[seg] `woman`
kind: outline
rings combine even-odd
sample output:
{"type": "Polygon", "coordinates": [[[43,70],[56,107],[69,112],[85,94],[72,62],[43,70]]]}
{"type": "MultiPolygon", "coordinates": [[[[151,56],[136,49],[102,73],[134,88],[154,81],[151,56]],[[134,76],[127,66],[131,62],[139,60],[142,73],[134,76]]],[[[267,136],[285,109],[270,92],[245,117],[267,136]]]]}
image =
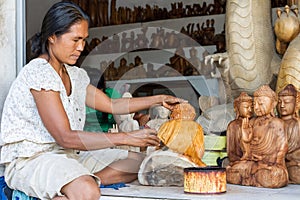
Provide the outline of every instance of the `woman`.
{"type": "Polygon", "coordinates": [[[100,195],[99,182],[103,184],[110,184],[120,182],[129,182],[136,179],[139,166],[143,156],[134,153],[110,148],[119,145],[128,145],[144,147],[160,145],[155,130],[149,129],[140,130],[129,133],[107,134],[100,134],[83,131],[85,116],[85,105],[103,112],[118,114],[132,113],[149,107],[154,104],[161,104],[170,108],[171,104],[177,103],[183,100],[170,96],[160,95],[149,97],[125,99],[111,99],[98,89],[89,84],[89,79],[86,72],[82,69],[69,66],[75,64],[84,48],[85,41],[88,36],[88,16],[75,4],[68,2],[58,2],[51,7],[44,18],[40,35],[40,49],[38,58],[31,60],[22,70],[12,85],[4,105],[1,124],[1,136],[4,142],[1,151],[1,162],[6,164],[5,179],[10,188],[22,191],[28,195],[44,199],[99,199],[100,195]]]}

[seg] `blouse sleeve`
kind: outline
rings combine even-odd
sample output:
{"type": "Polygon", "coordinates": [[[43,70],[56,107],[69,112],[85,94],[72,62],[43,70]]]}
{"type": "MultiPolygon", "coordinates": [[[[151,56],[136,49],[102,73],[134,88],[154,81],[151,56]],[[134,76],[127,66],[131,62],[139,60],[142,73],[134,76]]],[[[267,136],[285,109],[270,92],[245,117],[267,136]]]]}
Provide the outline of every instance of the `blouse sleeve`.
{"type": "Polygon", "coordinates": [[[29,88],[32,89],[37,90],[39,91],[43,89],[47,90],[60,91],[62,90],[62,84],[61,80],[58,75],[50,65],[44,61],[37,61],[39,62],[34,62],[24,67],[27,67],[27,70],[24,71],[24,76],[22,77],[26,77],[26,81],[23,82],[27,83],[29,88]]]}

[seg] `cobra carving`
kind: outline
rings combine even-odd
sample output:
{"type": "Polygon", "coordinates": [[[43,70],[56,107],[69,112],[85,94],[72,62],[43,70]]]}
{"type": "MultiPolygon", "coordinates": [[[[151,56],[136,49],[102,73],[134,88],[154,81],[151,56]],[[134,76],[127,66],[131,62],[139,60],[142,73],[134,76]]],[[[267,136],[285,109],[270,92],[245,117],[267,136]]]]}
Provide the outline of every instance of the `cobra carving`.
{"type": "MultiPolygon", "coordinates": [[[[300,34],[299,36],[300,29],[300,25],[298,9],[299,5],[295,5],[291,5],[291,7],[287,6],[282,10],[278,8],[277,14],[278,18],[276,20],[274,29],[277,38],[276,42],[276,46],[277,52],[283,54],[283,56],[277,80],[276,91],[278,93],[284,89],[288,84],[293,84],[299,91],[300,87],[300,34]]],[[[300,3],[298,0],[298,4],[300,3]]]]}
{"type": "Polygon", "coordinates": [[[271,1],[251,0],[227,0],[226,11],[226,24],[225,24],[227,53],[209,55],[205,59],[206,61],[210,60],[212,62],[216,61],[217,66],[220,70],[223,78],[227,96],[227,100],[231,100],[239,95],[243,91],[251,94],[260,86],[264,84],[270,84],[274,76],[273,75],[278,73],[280,62],[280,57],[276,54],[273,33],[271,17],[271,1]]]}

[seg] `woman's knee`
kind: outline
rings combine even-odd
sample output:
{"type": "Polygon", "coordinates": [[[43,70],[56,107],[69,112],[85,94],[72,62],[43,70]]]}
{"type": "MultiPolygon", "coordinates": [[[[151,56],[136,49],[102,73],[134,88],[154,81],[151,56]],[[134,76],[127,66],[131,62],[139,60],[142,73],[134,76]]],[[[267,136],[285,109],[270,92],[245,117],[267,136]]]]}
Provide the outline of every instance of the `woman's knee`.
{"type": "Polygon", "coordinates": [[[62,193],[66,195],[69,199],[88,200],[99,200],[101,195],[99,186],[98,185],[94,178],[90,176],[82,176],[77,178],[62,188],[62,193]]]}

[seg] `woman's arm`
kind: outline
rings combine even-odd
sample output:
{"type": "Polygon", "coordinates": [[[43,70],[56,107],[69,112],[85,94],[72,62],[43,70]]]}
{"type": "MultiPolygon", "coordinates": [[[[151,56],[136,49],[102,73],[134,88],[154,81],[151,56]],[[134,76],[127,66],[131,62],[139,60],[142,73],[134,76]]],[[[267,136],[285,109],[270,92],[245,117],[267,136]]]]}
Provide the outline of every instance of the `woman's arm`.
{"type": "MultiPolygon", "coordinates": [[[[68,118],[61,101],[60,97],[59,92],[51,91],[47,91],[43,90],[41,91],[31,90],[33,95],[41,118],[45,126],[49,132],[58,144],[64,148],[68,148],[82,150],[93,150],[111,147],[121,145],[139,146],[142,147],[151,146],[155,146],[159,145],[159,140],[156,135],[155,130],[149,129],[145,129],[136,131],[129,133],[110,133],[103,134],[88,132],[73,130],[71,130],[70,124],[68,118]]],[[[101,95],[100,93],[97,95],[101,95]]]]}
{"type": "Polygon", "coordinates": [[[159,104],[164,106],[169,109],[172,109],[172,105],[178,103],[186,102],[187,101],[173,96],[167,95],[158,95],[145,97],[123,98],[115,99],[111,99],[105,95],[102,91],[91,85],[88,85],[87,92],[86,103],[88,106],[100,111],[105,112],[116,114],[124,114],[133,113],[142,110],[150,108],[153,104],[159,104]]]}

